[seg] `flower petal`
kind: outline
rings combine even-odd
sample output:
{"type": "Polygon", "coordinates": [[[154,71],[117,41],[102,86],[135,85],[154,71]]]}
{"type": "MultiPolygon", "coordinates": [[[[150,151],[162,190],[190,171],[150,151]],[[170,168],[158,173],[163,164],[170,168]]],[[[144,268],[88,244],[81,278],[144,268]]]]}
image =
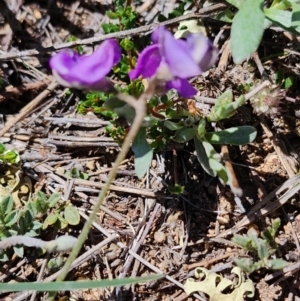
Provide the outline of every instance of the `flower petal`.
{"type": "Polygon", "coordinates": [[[190,52],[185,41],[180,40],[176,40],[172,34],[167,30],[163,27],[159,27],[152,35],[152,39],[160,44],[161,44],[161,54],[163,58],[167,64],[171,72],[174,77],[187,78],[200,74],[201,70],[198,65],[195,61],[190,52]]]}
{"type": "Polygon", "coordinates": [[[104,88],[104,84],[109,82],[104,78],[110,71],[113,66],[121,59],[121,49],[116,41],[111,39],[105,41],[99,46],[95,52],[90,55],[82,56],[72,51],[64,51],[59,53],[52,57],[49,64],[52,69],[54,74],[59,82],[70,87],[80,88],[95,89],[95,87],[102,87],[102,91],[104,88]]]}
{"type": "Polygon", "coordinates": [[[187,37],[187,41],[186,42],[190,52],[194,60],[198,63],[203,73],[205,71],[214,65],[217,59],[218,55],[217,49],[214,47],[210,40],[209,40],[203,35],[199,33],[200,34],[192,34],[187,37]]]}
{"type": "Polygon", "coordinates": [[[140,53],[140,54],[137,61],[136,68],[130,71],[129,74],[130,79],[134,79],[137,78],[142,75],[144,77],[150,77],[154,75],[161,62],[160,47],[159,45],[155,44],[152,45],[147,47],[140,53]]]}
{"type": "Polygon", "coordinates": [[[65,75],[69,73],[69,70],[73,68],[77,63],[78,59],[80,59],[80,55],[77,53],[71,50],[64,50],[51,57],[49,63],[51,69],[62,75],[65,75]]]}
{"type": "Polygon", "coordinates": [[[109,40],[105,41],[97,48],[95,52],[90,55],[80,57],[80,60],[78,60],[78,64],[71,69],[69,76],[75,80],[79,81],[85,85],[94,85],[108,74],[112,68],[121,58],[121,50],[119,46],[115,40],[109,40]]]}
{"type": "Polygon", "coordinates": [[[171,89],[173,88],[177,90],[183,98],[184,97],[190,97],[194,96],[197,92],[197,90],[193,87],[191,85],[188,81],[187,79],[177,78],[175,79],[167,82],[166,85],[167,89],[171,89]]]}

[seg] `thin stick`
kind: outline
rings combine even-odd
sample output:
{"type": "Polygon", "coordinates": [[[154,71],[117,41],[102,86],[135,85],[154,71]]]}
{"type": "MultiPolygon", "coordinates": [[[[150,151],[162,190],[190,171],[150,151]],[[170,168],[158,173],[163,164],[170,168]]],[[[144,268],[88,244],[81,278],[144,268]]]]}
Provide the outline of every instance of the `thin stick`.
{"type": "Polygon", "coordinates": [[[202,9],[197,13],[191,13],[160,23],[154,23],[136,28],[113,33],[103,35],[91,38],[84,39],[66,43],[41,49],[40,50],[34,49],[23,51],[16,53],[6,53],[0,56],[0,60],[9,60],[29,56],[38,55],[47,52],[60,50],[65,48],[69,48],[80,45],[87,45],[97,43],[104,40],[112,38],[123,38],[143,33],[147,33],[151,32],[160,25],[168,25],[180,22],[184,20],[191,19],[196,18],[194,19],[209,17],[213,13],[221,10],[227,8],[226,4],[220,3],[202,9]]]}
{"type": "MultiPolygon", "coordinates": [[[[132,142],[137,134],[143,122],[144,118],[146,114],[146,103],[148,98],[153,95],[156,82],[155,78],[150,84],[146,92],[142,94],[140,98],[136,100],[132,97],[128,96],[118,95],[118,97],[134,107],[136,114],[130,130],[124,142],[121,150],[117,157],[109,176],[105,185],[102,189],[99,198],[92,211],[89,218],[86,222],[78,239],[78,243],[73,249],[64,266],[62,269],[57,281],[62,281],[65,279],[70,267],[72,263],[76,258],[88,234],[93,222],[95,219],[99,210],[108,191],[111,183],[112,183],[116,175],[119,166],[124,159],[130,147],[132,142]]],[[[54,295],[51,295],[50,300],[54,299],[54,295]]]]}

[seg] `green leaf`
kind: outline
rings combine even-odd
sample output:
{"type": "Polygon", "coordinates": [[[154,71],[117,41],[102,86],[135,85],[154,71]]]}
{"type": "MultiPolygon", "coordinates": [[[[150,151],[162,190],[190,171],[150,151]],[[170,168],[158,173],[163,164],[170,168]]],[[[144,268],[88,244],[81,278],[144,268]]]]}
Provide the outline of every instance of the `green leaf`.
{"type": "Polygon", "coordinates": [[[252,251],[253,249],[252,245],[252,241],[250,237],[237,234],[232,238],[232,240],[233,242],[239,245],[249,251],[252,251]]]}
{"type": "Polygon", "coordinates": [[[23,258],[24,254],[24,248],[23,246],[17,247],[19,246],[14,246],[13,248],[15,253],[21,258],[23,258]]]}
{"type": "Polygon", "coordinates": [[[130,39],[126,38],[122,40],[121,39],[120,45],[124,50],[128,51],[134,49],[134,44],[130,39]]]}
{"type": "Polygon", "coordinates": [[[254,52],[258,47],[261,41],[263,35],[264,29],[264,20],[265,18],[263,10],[263,0],[245,0],[245,2],[241,5],[240,9],[235,16],[233,22],[231,30],[230,48],[232,53],[233,59],[236,64],[240,64],[254,52]]]}
{"type": "Polygon", "coordinates": [[[234,260],[238,267],[242,269],[244,271],[248,273],[251,273],[256,270],[256,268],[254,264],[252,259],[248,258],[243,258],[241,259],[236,259],[234,260]]]}
{"type": "Polygon", "coordinates": [[[35,221],[32,222],[32,227],[31,225],[32,229],[33,230],[37,230],[41,228],[42,227],[42,223],[40,223],[40,222],[35,220],[35,221]]]}
{"type": "Polygon", "coordinates": [[[300,33],[300,5],[295,3],[292,3],[292,12],[291,25],[292,27],[296,32],[300,33]]]}
{"type": "Polygon", "coordinates": [[[257,241],[257,253],[259,258],[263,260],[266,259],[268,259],[270,255],[268,250],[267,243],[264,241],[260,239],[258,240],[257,241]]]}
{"type": "Polygon", "coordinates": [[[173,136],[173,140],[179,143],[184,143],[194,138],[196,134],[196,129],[194,128],[183,128],[178,130],[177,130],[174,137],[173,136]]]}
{"type": "Polygon", "coordinates": [[[53,208],[57,203],[60,199],[61,198],[61,194],[57,193],[53,193],[53,195],[52,193],[48,201],[50,209],[51,208],[53,208]]]}
{"type": "Polygon", "coordinates": [[[34,200],[33,204],[37,212],[37,214],[41,214],[42,215],[46,213],[49,207],[49,205],[47,201],[45,203],[45,201],[41,199],[38,199],[34,200]]]}
{"type": "Polygon", "coordinates": [[[10,227],[15,224],[16,224],[20,217],[21,211],[20,209],[17,209],[12,211],[5,217],[4,222],[4,223],[6,227],[10,227]]]}
{"type": "Polygon", "coordinates": [[[47,265],[48,269],[52,270],[60,268],[63,264],[63,260],[61,256],[57,256],[59,257],[52,258],[48,261],[47,265]]]}
{"type": "Polygon", "coordinates": [[[226,170],[223,164],[222,164],[218,161],[213,158],[209,158],[209,164],[211,168],[212,169],[217,172],[218,176],[222,182],[226,184],[228,182],[228,178],[226,170]]]}
{"type": "Polygon", "coordinates": [[[38,213],[35,207],[33,202],[31,201],[30,200],[27,204],[26,209],[30,212],[32,216],[36,216],[38,213]]]}
{"type": "Polygon", "coordinates": [[[36,195],[36,199],[38,199],[44,202],[47,202],[48,200],[46,194],[41,191],[38,191],[36,195]]]}
{"type": "Polygon", "coordinates": [[[291,6],[291,2],[286,0],[274,0],[271,5],[271,9],[272,8],[279,10],[286,10],[290,8],[291,6]]]}
{"type": "Polygon", "coordinates": [[[57,217],[57,223],[59,227],[59,229],[63,229],[67,227],[68,226],[68,222],[57,212],[55,212],[55,214],[57,217]]]}
{"type": "Polygon", "coordinates": [[[24,217],[26,221],[26,224],[29,225],[33,222],[33,217],[30,211],[28,210],[26,210],[24,214],[24,217]]]}
{"type": "Polygon", "coordinates": [[[246,144],[252,142],[256,138],[257,132],[255,128],[251,126],[238,126],[240,127],[235,127],[227,129],[222,131],[216,132],[207,132],[205,136],[205,139],[209,142],[213,144],[222,144],[241,145],[246,144]]]}
{"type": "Polygon", "coordinates": [[[200,120],[198,126],[197,130],[198,138],[201,139],[203,138],[206,132],[206,121],[204,118],[200,120]]]}
{"type": "Polygon", "coordinates": [[[10,196],[4,196],[6,197],[1,196],[0,199],[0,217],[3,219],[6,215],[12,211],[14,203],[13,198],[10,196]]]}
{"type": "Polygon", "coordinates": [[[274,238],[276,233],[279,228],[281,224],[281,222],[280,218],[277,218],[273,220],[272,223],[271,229],[272,237],[274,238]]]}
{"type": "Polygon", "coordinates": [[[269,8],[264,10],[266,18],[267,18],[274,23],[286,29],[290,28],[292,24],[292,12],[280,10],[272,8],[269,8]]]}
{"type": "Polygon", "coordinates": [[[209,162],[209,160],[204,147],[203,144],[204,143],[196,138],[194,138],[194,140],[195,148],[198,160],[205,172],[209,174],[210,176],[214,177],[217,175],[216,171],[211,168],[209,162]]]}
{"type": "Polygon", "coordinates": [[[54,225],[56,222],[58,218],[57,219],[57,215],[53,214],[51,214],[47,216],[43,224],[43,229],[45,229],[50,225],[54,225]]]}
{"type": "Polygon", "coordinates": [[[134,161],[135,165],[135,171],[137,175],[140,179],[145,175],[151,163],[153,156],[153,150],[148,143],[146,139],[146,129],[142,127],[139,131],[132,144],[132,149],[135,155],[134,161]]]}
{"type": "Polygon", "coordinates": [[[15,164],[20,162],[20,157],[18,153],[14,150],[8,150],[6,151],[5,151],[2,157],[2,159],[5,163],[10,164],[15,164]]]}
{"type": "Polygon", "coordinates": [[[169,189],[170,193],[177,195],[180,195],[184,193],[185,187],[181,185],[177,184],[174,185],[176,186],[168,186],[168,191],[169,189]]]}
{"type": "Polygon", "coordinates": [[[221,12],[215,16],[213,18],[220,21],[228,23],[232,23],[234,18],[234,13],[229,9],[224,10],[226,11],[221,12]]]}
{"type": "Polygon", "coordinates": [[[233,101],[232,102],[233,98],[232,92],[231,90],[227,90],[218,98],[215,105],[212,109],[211,113],[207,116],[208,121],[215,122],[219,121],[220,120],[228,118],[234,115],[236,111],[239,107],[245,103],[245,96],[241,95],[237,100],[233,101]]]}
{"type": "Polygon", "coordinates": [[[0,143],[0,154],[5,152],[6,149],[4,144],[2,143],[0,143]]]}
{"type": "Polygon", "coordinates": [[[213,146],[207,141],[202,141],[203,146],[205,150],[206,154],[209,157],[207,158],[212,158],[220,162],[221,158],[220,154],[216,152],[213,146]]]}
{"type": "Polygon", "coordinates": [[[181,122],[177,123],[173,122],[169,120],[165,120],[167,121],[164,121],[164,126],[170,130],[173,131],[175,131],[183,128],[184,126],[181,122]]]}
{"type": "Polygon", "coordinates": [[[164,275],[152,275],[147,277],[119,279],[109,280],[85,281],[74,281],[52,282],[42,282],[20,283],[0,283],[0,292],[10,292],[25,291],[30,290],[43,292],[50,291],[64,291],[79,290],[97,288],[112,287],[110,286],[116,287],[121,286],[138,283],[141,283],[149,281],[154,281],[160,279],[164,277],[164,275]]]}
{"type": "Polygon", "coordinates": [[[24,216],[21,216],[18,223],[19,225],[19,227],[23,235],[26,231],[28,226],[28,225],[24,216]]]}
{"type": "MultiPolygon", "coordinates": [[[[284,88],[287,89],[291,88],[293,85],[293,81],[294,83],[293,77],[290,76],[286,78],[284,82],[284,88]]],[[[300,25],[299,28],[300,30],[300,25]]]]}
{"type": "Polygon", "coordinates": [[[288,266],[288,262],[282,259],[272,259],[274,260],[269,260],[269,267],[272,269],[276,270],[280,270],[288,266]]]}
{"type": "Polygon", "coordinates": [[[73,225],[78,225],[80,221],[80,215],[77,208],[71,205],[69,205],[65,208],[64,213],[64,217],[68,224],[73,225]]]}

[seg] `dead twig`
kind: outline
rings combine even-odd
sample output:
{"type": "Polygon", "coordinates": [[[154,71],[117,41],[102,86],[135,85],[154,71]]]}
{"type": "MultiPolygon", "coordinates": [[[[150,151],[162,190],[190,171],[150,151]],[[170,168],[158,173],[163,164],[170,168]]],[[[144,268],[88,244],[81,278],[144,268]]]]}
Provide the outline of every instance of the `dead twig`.
{"type": "Polygon", "coordinates": [[[220,3],[204,8],[203,8],[197,13],[192,13],[188,14],[160,23],[154,23],[136,28],[113,33],[103,35],[91,38],[84,39],[71,42],[65,43],[58,45],[40,49],[41,50],[34,49],[23,51],[16,53],[8,53],[0,55],[0,60],[10,60],[18,58],[30,56],[37,55],[44,53],[50,52],[81,45],[88,45],[96,43],[112,38],[123,38],[140,34],[144,33],[148,34],[155,30],[159,25],[168,25],[180,22],[184,20],[201,18],[205,18],[209,17],[214,13],[226,8],[226,4],[220,3]]]}

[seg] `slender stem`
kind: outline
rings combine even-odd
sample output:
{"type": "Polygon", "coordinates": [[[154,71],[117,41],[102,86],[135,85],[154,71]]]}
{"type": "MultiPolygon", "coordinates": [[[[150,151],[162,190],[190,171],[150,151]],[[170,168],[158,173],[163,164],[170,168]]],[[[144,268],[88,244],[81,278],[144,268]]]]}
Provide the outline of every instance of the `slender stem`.
{"type": "Polygon", "coordinates": [[[136,115],[131,127],[130,131],[129,131],[115,162],[104,187],[101,191],[99,198],[92,211],[89,218],[86,222],[78,239],[78,243],[73,249],[69,256],[56,281],[62,281],[65,279],[70,267],[72,263],[76,258],[88,234],[92,224],[107,193],[109,189],[110,185],[114,179],[116,175],[117,170],[119,166],[124,159],[131,145],[131,143],[134,139],[138,132],[146,114],[146,102],[148,97],[148,93],[146,92],[137,100],[130,96],[121,94],[117,95],[120,99],[133,106],[136,112],[136,115]]]}

